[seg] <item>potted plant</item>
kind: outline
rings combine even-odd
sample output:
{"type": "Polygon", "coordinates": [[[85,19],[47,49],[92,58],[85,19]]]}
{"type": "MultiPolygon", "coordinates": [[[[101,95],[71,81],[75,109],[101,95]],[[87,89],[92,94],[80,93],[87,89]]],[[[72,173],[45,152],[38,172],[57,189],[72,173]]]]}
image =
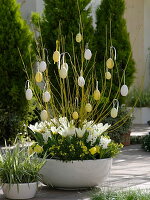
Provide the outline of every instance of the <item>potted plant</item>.
{"type": "Polygon", "coordinates": [[[29,152],[29,148],[27,147],[20,148],[18,144],[16,146],[12,148],[6,147],[0,154],[0,177],[2,184],[2,189],[6,198],[11,199],[27,199],[32,198],[35,196],[37,189],[39,179],[40,181],[39,171],[45,162],[43,158],[40,162],[38,158],[38,157],[35,156],[35,153],[29,154],[32,152],[29,152]]]}

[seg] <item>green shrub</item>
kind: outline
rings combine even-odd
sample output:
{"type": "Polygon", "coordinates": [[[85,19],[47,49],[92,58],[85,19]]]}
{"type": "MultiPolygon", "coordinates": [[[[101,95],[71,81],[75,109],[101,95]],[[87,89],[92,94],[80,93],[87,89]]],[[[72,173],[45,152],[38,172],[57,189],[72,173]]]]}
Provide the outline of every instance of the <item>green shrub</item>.
{"type": "MultiPolygon", "coordinates": [[[[125,6],[125,1],[123,0],[102,0],[102,4],[98,7],[96,15],[97,17],[97,26],[95,34],[95,46],[97,53],[97,61],[96,59],[97,64],[96,68],[97,70],[97,74],[99,74],[99,79],[101,79],[101,74],[102,72],[102,77],[105,77],[104,73],[106,70],[104,64],[104,60],[106,61],[110,56],[110,47],[113,46],[116,48],[117,54],[117,63],[111,72],[113,73],[113,77],[112,90],[110,98],[111,101],[114,97],[114,96],[118,90],[118,86],[120,85],[120,80],[123,74],[123,70],[125,69],[127,62],[128,64],[125,74],[126,78],[126,84],[129,88],[133,82],[134,78],[135,66],[134,62],[132,58],[132,52],[129,37],[129,35],[127,31],[126,22],[123,16],[124,16],[125,6]],[[106,41],[106,25],[107,27],[107,44],[106,41]],[[110,25],[110,20],[111,22],[111,28],[110,25]],[[104,54],[105,51],[105,56],[104,54]]],[[[111,86],[111,81],[107,79],[106,93],[107,91],[106,97],[108,96],[109,90],[111,86]]],[[[118,97],[121,103],[125,102],[122,96],[118,97]]],[[[123,80],[121,84],[122,86],[123,84],[123,80]]]]}
{"type": "Polygon", "coordinates": [[[148,135],[147,135],[143,138],[142,143],[142,148],[146,151],[150,152],[150,134],[148,135]]]}
{"type": "Polygon", "coordinates": [[[32,52],[30,51],[30,47],[32,40],[32,35],[28,27],[25,22],[21,17],[18,3],[16,3],[16,0],[8,0],[6,1],[0,0],[0,60],[0,75],[1,73],[0,86],[1,90],[0,95],[1,103],[0,107],[1,111],[0,121],[1,125],[1,133],[0,138],[2,137],[7,138],[16,135],[22,125],[20,126],[21,121],[26,120],[26,116],[28,109],[28,103],[25,99],[24,87],[26,79],[26,76],[19,53],[18,49],[20,50],[23,59],[26,65],[29,66],[30,60],[30,54],[32,57],[32,52]],[[4,124],[1,123],[4,122],[4,124]]]}

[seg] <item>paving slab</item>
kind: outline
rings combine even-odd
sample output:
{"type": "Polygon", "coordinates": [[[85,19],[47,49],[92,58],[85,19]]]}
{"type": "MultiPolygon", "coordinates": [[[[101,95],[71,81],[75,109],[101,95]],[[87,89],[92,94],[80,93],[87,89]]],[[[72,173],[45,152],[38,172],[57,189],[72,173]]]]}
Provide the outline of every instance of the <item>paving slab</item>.
{"type": "MultiPolygon", "coordinates": [[[[127,147],[124,147],[122,151],[113,161],[112,169],[109,177],[102,186],[101,188],[106,189],[129,189],[127,188],[134,189],[146,189],[150,192],[150,152],[146,152],[142,150],[140,145],[131,145],[127,147]]],[[[53,189],[46,186],[41,186],[36,196],[33,200],[90,200],[90,197],[93,192],[92,190],[78,191],[66,191],[53,189]]],[[[4,198],[2,190],[0,190],[0,199],[4,200],[6,198],[4,198]]]]}

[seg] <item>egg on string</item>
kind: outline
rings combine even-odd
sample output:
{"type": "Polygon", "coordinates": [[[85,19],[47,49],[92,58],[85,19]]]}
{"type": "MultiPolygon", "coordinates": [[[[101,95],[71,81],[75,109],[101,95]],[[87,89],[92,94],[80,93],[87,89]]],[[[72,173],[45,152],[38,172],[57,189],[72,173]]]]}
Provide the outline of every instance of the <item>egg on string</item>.
{"type": "Polygon", "coordinates": [[[118,114],[118,110],[116,108],[112,108],[111,111],[111,116],[112,118],[116,118],[118,114]]]}
{"type": "Polygon", "coordinates": [[[114,66],[114,62],[112,58],[110,58],[106,61],[106,65],[108,69],[112,69],[114,66]]]}
{"type": "Polygon", "coordinates": [[[108,80],[110,80],[112,76],[110,72],[106,71],[108,72],[105,72],[105,78],[108,80]]]}
{"type": "Polygon", "coordinates": [[[27,100],[31,100],[33,96],[32,90],[29,88],[28,88],[25,93],[26,98],[27,100]]]}
{"type": "Polygon", "coordinates": [[[84,87],[85,83],[85,78],[84,80],[83,76],[80,76],[78,79],[78,84],[80,87],[84,87]]]}
{"type": "Polygon", "coordinates": [[[47,66],[45,61],[41,61],[39,65],[39,70],[40,72],[44,72],[46,70],[46,66],[47,66]]]}
{"type": "Polygon", "coordinates": [[[43,77],[42,73],[38,71],[35,76],[36,83],[37,82],[41,82],[43,78],[43,77]]]}
{"type": "Polygon", "coordinates": [[[78,112],[74,111],[72,114],[73,119],[76,120],[80,117],[79,116],[78,112]]]}
{"type": "Polygon", "coordinates": [[[42,121],[46,121],[48,118],[48,114],[46,110],[43,110],[40,115],[42,121]]]}
{"type": "Polygon", "coordinates": [[[62,67],[66,68],[67,72],[68,70],[68,64],[67,63],[63,63],[61,66],[62,69],[62,67]]]}
{"type": "Polygon", "coordinates": [[[92,105],[89,103],[88,102],[85,106],[86,113],[87,112],[91,112],[92,110],[92,105]]]}
{"type": "Polygon", "coordinates": [[[123,96],[127,96],[128,93],[128,89],[127,85],[122,85],[121,90],[121,95],[123,96]]]}
{"type": "Polygon", "coordinates": [[[81,33],[78,33],[76,36],[76,42],[80,43],[82,41],[82,37],[81,33]]]}
{"type": "Polygon", "coordinates": [[[60,58],[60,54],[59,51],[56,50],[53,54],[53,58],[54,62],[59,62],[60,58]]]}
{"type": "Polygon", "coordinates": [[[59,74],[60,78],[65,79],[67,76],[67,71],[65,67],[61,67],[60,71],[59,69],[59,74]]]}
{"type": "Polygon", "coordinates": [[[43,93],[43,102],[49,102],[51,97],[50,93],[47,91],[43,93]]]}
{"type": "Polygon", "coordinates": [[[96,101],[100,100],[100,92],[97,88],[94,92],[93,96],[96,101]]]}
{"type": "Polygon", "coordinates": [[[92,56],[92,53],[90,49],[86,49],[84,53],[84,57],[86,60],[90,60],[92,56]]]}

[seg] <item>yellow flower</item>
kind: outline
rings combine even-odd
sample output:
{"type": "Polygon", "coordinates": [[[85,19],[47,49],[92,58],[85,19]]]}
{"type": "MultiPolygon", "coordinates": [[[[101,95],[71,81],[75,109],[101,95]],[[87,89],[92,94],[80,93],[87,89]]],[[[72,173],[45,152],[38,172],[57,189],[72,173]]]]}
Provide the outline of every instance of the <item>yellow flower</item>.
{"type": "Polygon", "coordinates": [[[91,147],[93,148],[89,149],[90,153],[93,155],[97,152],[96,147],[91,147]]]}
{"type": "Polygon", "coordinates": [[[38,153],[42,153],[43,151],[43,147],[41,147],[41,146],[37,144],[34,148],[34,152],[38,153]]]}
{"type": "Polygon", "coordinates": [[[98,153],[100,153],[100,147],[99,146],[95,146],[97,154],[98,153]]]}
{"type": "Polygon", "coordinates": [[[82,148],[85,153],[87,151],[87,147],[83,145],[82,148]]]}

